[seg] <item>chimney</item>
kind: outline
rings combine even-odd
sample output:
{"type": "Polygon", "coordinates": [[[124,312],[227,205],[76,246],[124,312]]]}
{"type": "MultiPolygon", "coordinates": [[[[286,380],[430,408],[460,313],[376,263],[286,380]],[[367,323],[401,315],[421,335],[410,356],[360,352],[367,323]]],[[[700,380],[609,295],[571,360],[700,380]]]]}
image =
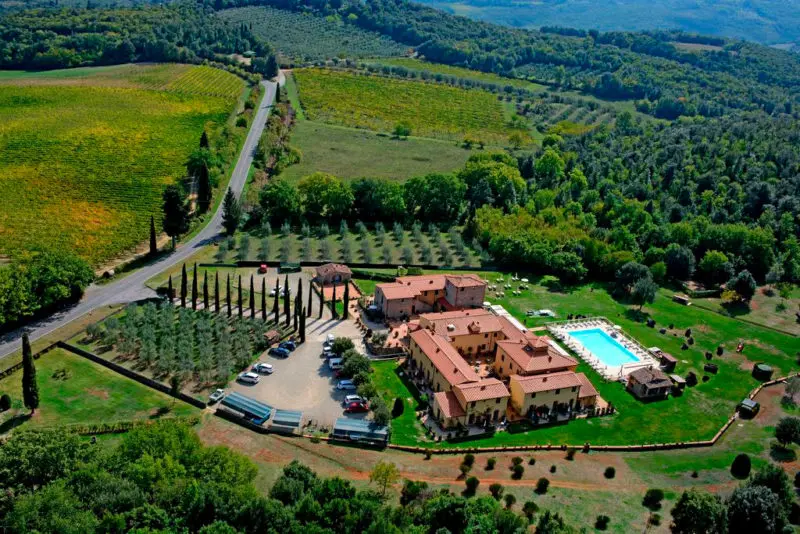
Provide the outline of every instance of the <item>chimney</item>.
{"type": "Polygon", "coordinates": [[[458,374],[458,368],[456,367],[453,372],[454,374],[458,374]]]}
{"type": "Polygon", "coordinates": [[[545,377],[547,376],[543,377],[543,383],[546,383],[547,381],[547,377],[545,377]]]}
{"type": "Polygon", "coordinates": [[[485,384],[484,386],[483,384],[480,389],[482,391],[484,391],[486,388],[485,384]]]}

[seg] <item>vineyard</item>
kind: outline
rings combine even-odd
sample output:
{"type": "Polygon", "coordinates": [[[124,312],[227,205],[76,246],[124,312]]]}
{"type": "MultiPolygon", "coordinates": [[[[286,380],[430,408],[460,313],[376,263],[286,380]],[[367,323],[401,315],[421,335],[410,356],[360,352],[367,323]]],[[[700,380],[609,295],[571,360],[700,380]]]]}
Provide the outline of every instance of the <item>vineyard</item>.
{"type": "Polygon", "coordinates": [[[504,144],[514,130],[507,125],[502,104],[496,96],[484,91],[462,89],[448,86],[322,69],[298,69],[293,72],[299,89],[301,103],[307,117],[311,120],[383,132],[391,132],[399,122],[410,126],[411,135],[461,141],[468,137],[487,144],[504,144]]]}
{"type": "Polygon", "coordinates": [[[5,209],[0,210],[0,254],[45,246],[70,248],[95,265],[147,240],[150,216],[159,217],[162,188],[183,176],[185,160],[198,141],[203,128],[214,128],[225,123],[244,84],[233,75],[206,67],[192,67],[181,65],[102,67],[94,77],[91,69],[78,69],[73,78],[63,71],[0,78],[0,189],[5,209]]]}
{"type": "Polygon", "coordinates": [[[409,58],[386,58],[374,63],[382,65],[388,65],[404,67],[410,70],[422,71],[426,71],[432,75],[439,75],[472,80],[495,84],[502,86],[509,86],[526,89],[532,91],[547,90],[546,86],[525,80],[503,77],[495,74],[472,70],[464,68],[441,64],[433,63],[417,59],[409,58]]]}
{"type": "Polygon", "coordinates": [[[230,22],[237,24],[247,23],[257,36],[274,45],[285,62],[306,62],[337,58],[357,58],[399,56],[407,52],[408,47],[376,33],[372,33],[330,17],[325,18],[309,14],[303,14],[267,7],[245,7],[220,11],[219,15],[230,22]]]}

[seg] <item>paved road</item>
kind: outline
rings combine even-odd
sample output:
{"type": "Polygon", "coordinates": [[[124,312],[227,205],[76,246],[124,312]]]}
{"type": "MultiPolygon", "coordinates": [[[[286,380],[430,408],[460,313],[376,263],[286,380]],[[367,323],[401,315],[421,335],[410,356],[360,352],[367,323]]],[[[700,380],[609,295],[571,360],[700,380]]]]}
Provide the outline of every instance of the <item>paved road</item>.
{"type": "MultiPolygon", "coordinates": [[[[81,301],[70,308],[31,324],[25,328],[32,341],[49,334],[74,320],[95,309],[113,304],[130,302],[154,295],[153,291],[144,285],[146,281],[161,272],[185,261],[200,248],[212,241],[222,230],[222,202],[213,217],[199,233],[172,253],[157,262],[142,268],[117,281],[102,286],[90,285],[81,301]]],[[[264,81],[265,95],[253,121],[228,186],[238,197],[243,190],[259,139],[262,133],[274,100],[277,83],[264,81]]],[[[23,328],[0,337],[0,359],[7,356],[20,348],[23,328]]],[[[282,83],[283,77],[282,72],[278,80],[282,83]]]]}

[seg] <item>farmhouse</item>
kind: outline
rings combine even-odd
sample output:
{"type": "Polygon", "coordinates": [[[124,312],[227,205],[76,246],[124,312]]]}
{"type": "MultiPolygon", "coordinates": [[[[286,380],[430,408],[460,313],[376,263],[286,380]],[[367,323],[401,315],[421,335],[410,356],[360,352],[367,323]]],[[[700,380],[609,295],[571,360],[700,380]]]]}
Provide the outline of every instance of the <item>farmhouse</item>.
{"type": "Polygon", "coordinates": [[[352,277],[352,272],[346,265],[334,263],[327,263],[316,268],[316,273],[314,279],[315,282],[322,286],[349,282],[352,277]]]}
{"type": "Polygon", "coordinates": [[[516,327],[506,318],[485,310],[464,310],[420,315],[419,319],[409,323],[409,362],[411,376],[432,390],[432,414],[444,428],[471,425],[486,425],[503,419],[538,418],[560,414],[568,419],[571,411],[594,407],[598,393],[584,375],[575,373],[577,362],[546,337],[540,337],[516,327]],[[482,367],[478,359],[493,363],[482,367]]]}
{"type": "Polygon", "coordinates": [[[385,318],[392,319],[408,318],[414,315],[436,311],[468,309],[481,307],[483,303],[487,284],[474,274],[459,275],[444,274],[440,275],[431,275],[398,277],[395,282],[383,283],[376,286],[374,302],[385,318]]]}
{"type": "Polygon", "coordinates": [[[627,389],[631,392],[638,398],[643,400],[650,399],[665,398],[668,394],[672,385],[670,378],[664,373],[658,369],[652,368],[642,368],[633,372],[628,375],[627,389]]]}

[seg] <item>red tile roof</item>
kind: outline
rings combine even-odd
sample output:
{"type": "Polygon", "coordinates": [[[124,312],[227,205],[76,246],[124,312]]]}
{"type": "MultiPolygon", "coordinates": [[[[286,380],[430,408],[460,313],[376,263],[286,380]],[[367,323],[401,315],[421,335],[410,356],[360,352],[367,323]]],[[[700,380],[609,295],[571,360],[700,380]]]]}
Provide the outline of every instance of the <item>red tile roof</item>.
{"type": "Polygon", "coordinates": [[[581,386],[582,384],[576,373],[569,371],[539,375],[528,376],[512,375],[511,380],[512,382],[516,381],[519,385],[525,394],[542,392],[581,386]]]}
{"type": "Polygon", "coordinates": [[[350,268],[343,264],[333,263],[329,263],[317,267],[316,272],[318,276],[324,276],[328,274],[334,273],[346,275],[352,275],[350,268]]]}
{"type": "Polygon", "coordinates": [[[426,329],[420,329],[410,334],[412,342],[417,344],[421,350],[428,358],[439,372],[451,386],[467,382],[477,382],[479,377],[452,345],[448,343],[446,339],[441,336],[435,335],[426,329]]]}
{"type": "Polygon", "coordinates": [[[594,397],[598,396],[598,392],[593,385],[589,380],[584,373],[575,373],[581,383],[581,387],[579,393],[579,398],[585,398],[594,397]]]}
{"type": "Polygon", "coordinates": [[[439,406],[444,418],[449,418],[462,417],[466,415],[464,410],[455,395],[450,391],[445,392],[440,392],[434,393],[434,403],[439,406]]]}
{"type": "Polygon", "coordinates": [[[383,283],[376,286],[376,292],[380,291],[387,300],[408,299],[414,299],[420,292],[412,287],[396,283],[383,283]]]}
{"type": "Polygon", "coordinates": [[[475,382],[460,384],[454,387],[453,392],[464,407],[469,402],[487,400],[511,396],[505,385],[500,381],[494,378],[488,378],[475,382]]]}
{"type": "Polygon", "coordinates": [[[520,341],[498,341],[497,345],[507,353],[510,358],[520,369],[524,373],[542,373],[550,371],[569,368],[577,365],[577,361],[570,356],[562,354],[550,345],[550,341],[542,338],[534,339],[527,337],[520,341]]]}
{"type": "Polygon", "coordinates": [[[438,275],[430,275],[398,277],[395,282],[377,284],[376,289],[380,289],[386,298],[390,300],[400,298],[413,298],[425,291],[441,291],[445,289],[448,282],[457,287],[476,287],[486,284],[479,277],[473,274],[461,275],[448,275],[440,274],[438,275]]]}
{"type": "Polygon", "coordinates": [[[474,274],[468,274],[464,275],[446,275],[446,281],[457,287],[477,287],[487,285],[480,277],[474,274]]]}

